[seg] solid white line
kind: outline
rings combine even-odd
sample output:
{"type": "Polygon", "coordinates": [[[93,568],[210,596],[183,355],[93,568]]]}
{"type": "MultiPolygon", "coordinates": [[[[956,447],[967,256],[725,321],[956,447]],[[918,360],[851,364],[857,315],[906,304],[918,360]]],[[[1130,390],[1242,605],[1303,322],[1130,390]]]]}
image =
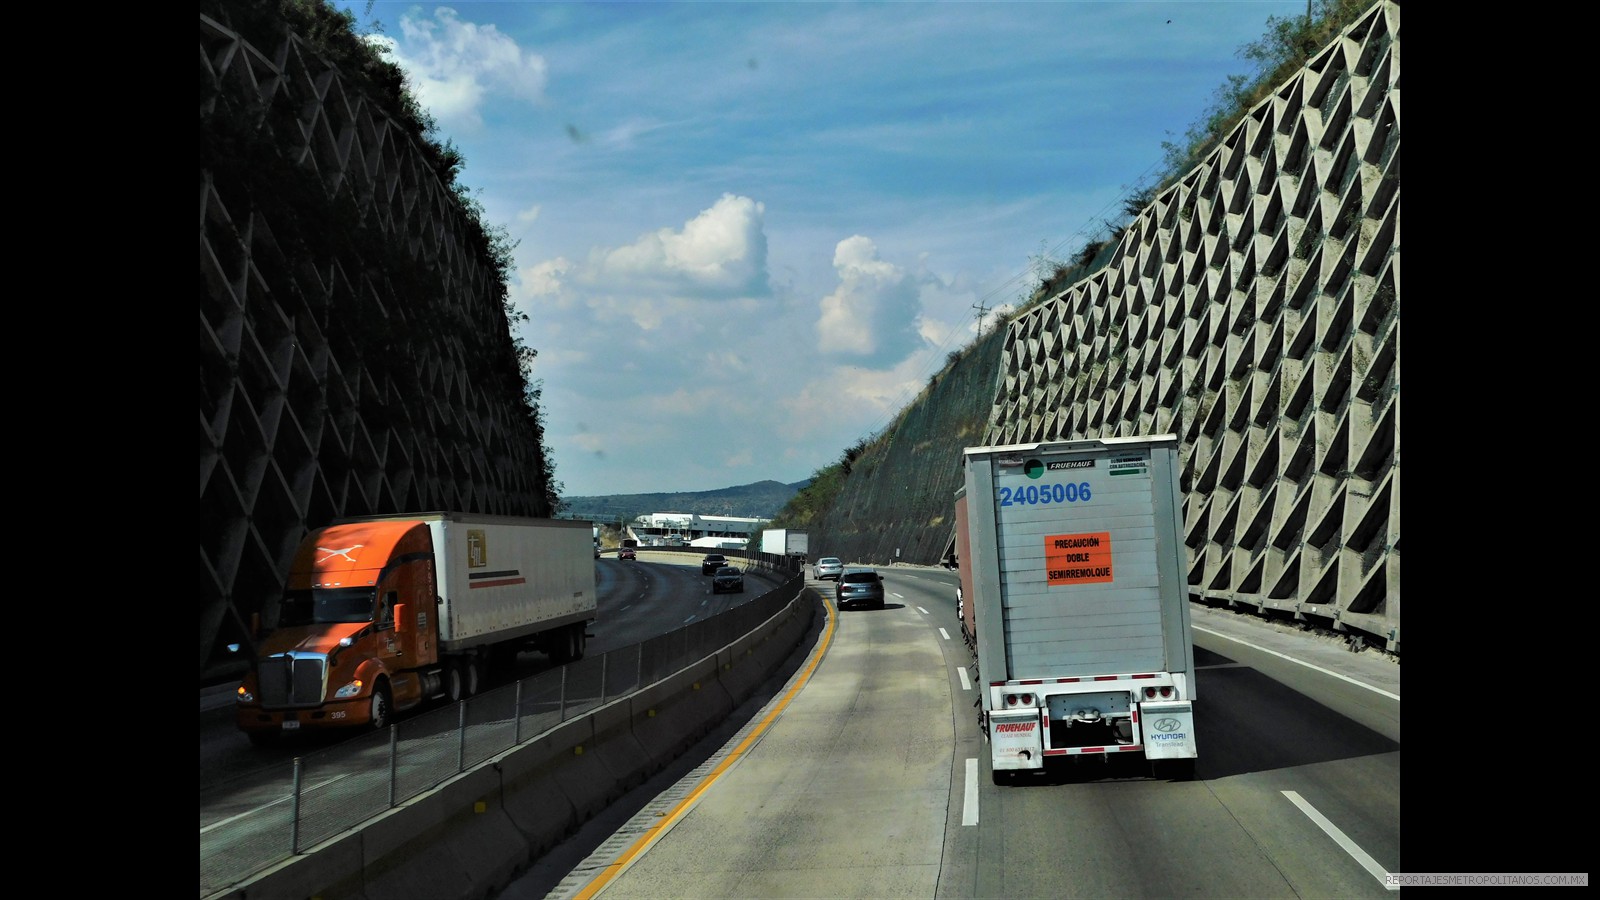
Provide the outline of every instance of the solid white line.
{"type": "Polygon", "coordinates": [[[944,640],[950,640],[950,637],[948,633],[945,628],[941,627],[940,626],[939,631],[944,640]]]}
{"type": "Polygon", "coordinates": [[[958,666],[957,668],[962,686],[963,691],[970,691],[972,688],[967,668],[964,666],[958,666]]]}
{"type": "Polygon", "coordinates": [[[971,826],[978,824],[978,789],[977,785],[978,769],[978,762],[976,758],[967,758],[965,762],[965,780],[964,791],[963,826],[971,826]]]}
{"type": "MultiPolygon", "coordinates": [[[[198,829],[201,835],[278,805],[289,802],[294,798],[285,796],[254,808],[242,811],[235,815],[198,829]]],[[[339,781],[347,779],[353,776],[346,774],[340,774],[319,781],[303,788],[303,794],[321,790],[339,781]]]]}
{"type": "Polygon", "coordinates": [[[1364,868],[1389,890],[1394,891],[1399,890],[1399,884],[1386,884],[1387,870],[1366,853],[1330,821],[1301,797],[1297,792],[1285,790],[1281,792],[1364,868]]]}
{"type": "Polygon", "coordinates": [[[1217,637],[1227,639],[1251,648],[1345,681],[1352,684],[1372,691],[1396,701],[1401,700],[1400,696],[1354,679],[1340,673],[1323,668],[1232,636],[1196,625],[1191,625],[1192,629],[1217,637]]]}

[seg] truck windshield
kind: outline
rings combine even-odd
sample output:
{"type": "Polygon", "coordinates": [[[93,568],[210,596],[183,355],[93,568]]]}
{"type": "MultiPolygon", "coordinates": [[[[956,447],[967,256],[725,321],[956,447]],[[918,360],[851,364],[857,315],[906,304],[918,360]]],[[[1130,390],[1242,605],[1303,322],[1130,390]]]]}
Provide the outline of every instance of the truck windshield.
{"type": "Polygon", "coordinates": [[[327,623],[351,623],[372,621],[374,605],[374,593],[372,588],[338,588],[330,589],[292,590],[286,593],[280,608],[279,627],[327,623]]]}

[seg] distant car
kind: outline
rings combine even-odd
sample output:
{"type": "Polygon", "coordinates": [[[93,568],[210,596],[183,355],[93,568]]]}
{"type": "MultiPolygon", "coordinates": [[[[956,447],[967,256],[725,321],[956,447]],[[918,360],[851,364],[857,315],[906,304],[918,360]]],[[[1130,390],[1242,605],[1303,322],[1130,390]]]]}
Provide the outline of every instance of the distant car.
{"type": "Polygon", "coordinates": [[[703,575],[714,575],[719,569],[729,565],[725,555],[719,553],[705,554],[701,564],[701,570],[703,575]]]}
{"type": "Polygon", "coordinates": [[[830,579],[838,581],[844,567],[841,559],[832,557],[825,557],[818,560],[813,569],[815,580],[825,580],[830,579]]]}
{"type": "Polygon", "coordinates": [[[636,560],[637,554],[635,547],[627,547],[625,546],[618,549],[618,560],[636,560]]]}
{"type": "Polygon", "coordinates": [[[717,569],[713,576],[712,587],[712,593],[734,592],[739,593],[744,593],[744,582],[742,570],[729,566],[724,566],[717,569]]]}
{"type": "Polygon", "coordinates": [[[839,576],[836,594],[836,606],[840,609],[868,605],[880,608],[885,607],[885,594],[881,575],[871,568],[851,568],[846,570],[839,576]]]}

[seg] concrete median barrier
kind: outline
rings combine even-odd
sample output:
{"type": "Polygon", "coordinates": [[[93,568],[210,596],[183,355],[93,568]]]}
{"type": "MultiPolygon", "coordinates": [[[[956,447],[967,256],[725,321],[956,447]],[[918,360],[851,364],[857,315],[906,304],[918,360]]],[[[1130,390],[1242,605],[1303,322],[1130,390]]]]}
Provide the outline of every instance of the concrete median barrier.
{"type": "Polygon", "coordinates": [[[630,700],[633,730],[641,745],[654,755],[654,765],[651,774],[668,764],[729,715],[739,705],[718,677],[716,657],[701,662],[635,695],[630,700]]]}
{"type": "Polygon", "coordinates": [[[804,591],[785,611],[723,650],[635,694],[563,724],[418,797],[205,900],[247,900],[314,897],[329,900],[483,900],[509,883],[530,861],[549,851],[612,803],[670,763],[734,711],[792,654],[815,614],[813,599],[804,591]]]}
{"type": "Polygon", "coordinates": [[[503,785],[503,801],[507,815],[522,835],[530,859],[549,851],[579,828],[604,794],[597,786],[572,778],[574,748],[588,740],[592,731],[585,720],[556,730],[519,748],[497,762],[503,785]]]}

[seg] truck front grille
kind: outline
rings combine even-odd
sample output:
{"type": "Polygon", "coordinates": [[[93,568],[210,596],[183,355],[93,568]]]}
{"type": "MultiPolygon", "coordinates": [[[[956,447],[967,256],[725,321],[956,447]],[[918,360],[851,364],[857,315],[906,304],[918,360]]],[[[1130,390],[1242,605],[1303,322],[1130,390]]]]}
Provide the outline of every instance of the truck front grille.
{"type": "Polygon", "coordinates": [[[266,707],[312,706],[321,704],[324,696],[326,657],[321,654],[282,654],[262,660],[258,670],[262,704],[266,707]]]}

